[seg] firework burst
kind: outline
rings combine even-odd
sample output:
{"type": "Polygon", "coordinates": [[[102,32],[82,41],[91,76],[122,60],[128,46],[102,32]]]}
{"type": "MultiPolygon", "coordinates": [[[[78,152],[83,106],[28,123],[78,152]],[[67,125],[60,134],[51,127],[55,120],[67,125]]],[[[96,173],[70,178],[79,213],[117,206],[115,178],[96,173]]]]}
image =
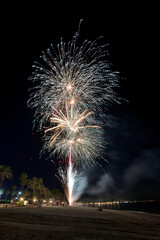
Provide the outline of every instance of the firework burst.
{"type": "Polygon", "coordinates": [[[60,171],[64,176],[60,178],[64,180],[67,176],[68,181],[62,181],[67,183],[69,197],[68,197],[70,204],[73,190],[75,176],[73,172],[73,165],[77,168],[80,166],[84,168],[89,164],[95,165],[97,157],[101,156],[105,145],[103,138],[103,128],[98,122],[98,118],[104,118],[103,109],[113,102],[119,103],[119,99],[115,93],[114,88],[119,86],[118,73],[110,70],[110,65],[106,60],[106,45],[99,43],[101,37],[92,42],[85,40],[80,47],[76,46],[79,35],[79,30],[74,36],[71,41],[67,44],[62,41],[54,49],[53,45],[48,49],[42,53],[41,60],[34,63],[33,67],[34,71],[29,79],[37,84],[32,88],[30,98],[27,104],[32,108],[36,108],[34,125],[37,121],[38,129],[44,130],[44,138],[43,151],[47,150],[51,153],[64,158],[66,166],[68,166],[67,171],[60,171]]]}

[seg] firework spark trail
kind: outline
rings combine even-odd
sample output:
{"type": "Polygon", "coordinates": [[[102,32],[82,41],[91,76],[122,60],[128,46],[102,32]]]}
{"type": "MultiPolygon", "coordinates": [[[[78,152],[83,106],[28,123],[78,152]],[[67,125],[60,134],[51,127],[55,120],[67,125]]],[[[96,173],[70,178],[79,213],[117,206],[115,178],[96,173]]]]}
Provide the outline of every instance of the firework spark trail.
{"type": "Polygon", "coordinates": [[[69,204],[71,206],[73,202],[77,199],[77,195],[79,194],[79,188],[78,191],[77,193],[77,189],[80,183],[81,184],[85,185],[84,179],[85,181],[84,172],[85,171],[81,171],[79,174],[75,168],[74,170],[74,164],[72,161],[71,150],[70,152],[68,164],[69,165],[61,166],[58,168],[56,176],[62,185],[62,187],[63,189],[69,204]],[[70,165],[69,163],[70,161],[70,165]]]}
{"type": "Polygon", "coordinates": [[[77,43],[80,28],[73,37],[71,41],[67,44],[62,41],[57,45],[57,49],[52,46],[42,53],[40,61],[34,63],[33,67],[34,71],[29,79],[37,84],[31,90],[30,98],[28,102],[29,107],[36,109],[34,116],[34,125],[38,122],[38,130],[44,131],[42,152],[49,151],[51,157],[55,154],[60,157],[64,157],[67,171],[62,171],[60,177],[63,180],[68,177],[67,181],[62,182],[68,185],[69,201],[71,204],[75,179],[75,175],[73,171],[73,167],[83,169],[88,165],[92,165],[96,164],[98,158],[102,156],[103,151],[105,147],[105,142],[103,136],[104,131],[98,122],[99,118],[104,119],[105,115],[101,109],[107,110],[109,105],[114,102],[121,103],[114,89],[119,86],[119,82],[118,73],[111,70],[110,65],[106,60],[106,56],[107,52],[105,43],[100,45],[101,37],[92,42],[92,41],[85,40],[79,48],[77,43]]]}
{"type": "Polygon", "coordinates": [[[71,147],[70,145],[69,154],[69,160],[68,173],[68,177],[67,175],[68,179],[68,188],[69,200],[69,204],[71,207],[73,199],[72,194],[73,196],[74,181],[73,175],[72,170],[73,172],[72,163],[72,158],[71,151],[71,147]]]}

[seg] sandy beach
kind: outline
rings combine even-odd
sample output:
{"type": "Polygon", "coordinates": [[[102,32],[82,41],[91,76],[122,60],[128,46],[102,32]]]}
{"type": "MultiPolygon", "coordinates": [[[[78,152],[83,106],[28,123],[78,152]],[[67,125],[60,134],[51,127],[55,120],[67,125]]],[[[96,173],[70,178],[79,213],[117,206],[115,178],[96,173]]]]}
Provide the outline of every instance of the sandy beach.
{"type": "Polygon", "coordinates": [[[73,239],[78,240],[83,240],[92,239],[97,240],[101,239],[110,240],[114,239],[123,240],[160,240],[160,215],[138,212],[115,210],[108,210],[98,211],[97,208],[69,207],[54,206],[56,207],[30,208],[0,208],[0,240],[24,240],[28,239],[33,240],[64,239],[69,240],[73,239]]]}

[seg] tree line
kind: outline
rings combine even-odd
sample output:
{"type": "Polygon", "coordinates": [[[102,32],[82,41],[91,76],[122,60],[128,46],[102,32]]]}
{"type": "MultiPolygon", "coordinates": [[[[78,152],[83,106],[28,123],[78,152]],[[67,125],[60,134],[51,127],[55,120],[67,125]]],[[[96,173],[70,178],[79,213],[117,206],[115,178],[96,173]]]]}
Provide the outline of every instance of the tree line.
{"type": "MultiPolygon", "coordinates": [[[[51,190],[45,186],[42,178],[33,177],[32,179],[29,179],[27,173],[22,173],[20,176],[19,180],[20,180],[21,189],[19,190],[17,190],[17,186],[15,185],[12,186],[12,191],[9,189],[8,188],[5,192],[6,197],[7,196],[10,194],[11,194],[11,198],[14,200],[21,198],[29,200],[31,202],[40,202],[44,200],[48,203],[49,199],[55,199],[55,201],[66,201],[65,195],[60,190],[56,188],[51,190]]],[[[12,180],[13,179],[13,175],[12,170],[10,166],[2,165],[0,165],[0,190],[2,186],[2,184],[5,180],[6,179],[12,180]]]]}

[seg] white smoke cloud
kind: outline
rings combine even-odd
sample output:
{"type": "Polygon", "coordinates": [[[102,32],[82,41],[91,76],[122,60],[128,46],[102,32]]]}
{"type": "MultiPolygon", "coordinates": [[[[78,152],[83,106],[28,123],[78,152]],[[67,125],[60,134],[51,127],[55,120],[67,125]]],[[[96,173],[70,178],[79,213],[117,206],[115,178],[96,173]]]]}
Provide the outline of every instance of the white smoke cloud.
{"type": "Polygon", "coordinates": [[[94,184],[93,182],[89,184],[85,192],[98,200],[115,200],[124,199],[128,200],[145,199],[149,199],[153,198],[156,199],[157,193],[157,189],[159,188],[160,180],[158,177],[160,170],[160,149],[151,149],[149,150],[144,150],[135,158],[127,165],[122,168],[120,172],[111,172],[113,173],[108,175],[104,174],[98,178],[98,179],[94,184]]]}
{"type": "Polygon", "coordinates": [[[87,177],[82,177],[80,181],[79,182],[74,194],[74,201],[77,201],[81,196],[84,192],[88,185],[88,182],[87,177]]]}

